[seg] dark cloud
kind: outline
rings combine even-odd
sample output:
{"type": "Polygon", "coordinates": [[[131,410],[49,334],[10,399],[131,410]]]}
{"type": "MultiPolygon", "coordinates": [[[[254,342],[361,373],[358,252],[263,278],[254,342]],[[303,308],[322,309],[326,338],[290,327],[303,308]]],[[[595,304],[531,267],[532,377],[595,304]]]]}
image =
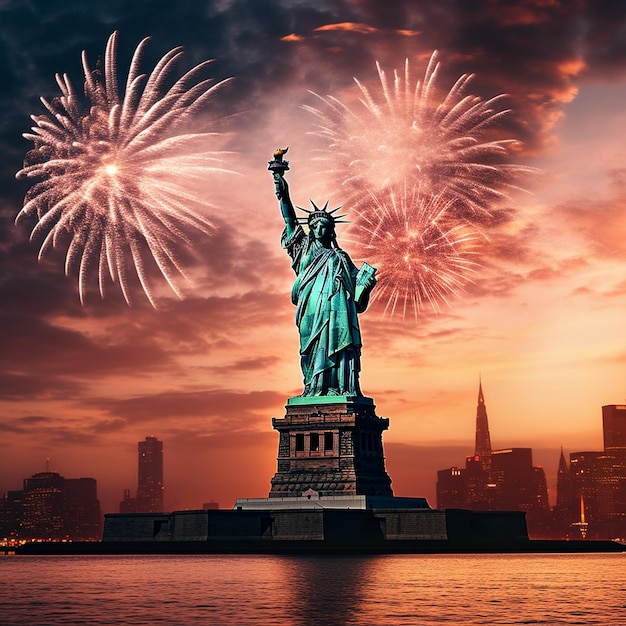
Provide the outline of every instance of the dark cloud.
{"type": "MultiPolygon", "coordinates": [[[[589,260],[583,256],[577,256],[563,259],[553,260],[550,254],[544,254],[541,249],[533,250],[529,248],[521,255],[505,253],[499,263],[495,258],[487,265],[481,276],[466,288],[466,295],[471,298],[483,298],[488,297],[505,298],[513,294],[520,286],[535,282],[560,281],[576,275],[589,266],[589,260]],[[507,265],[508,256],[511,257],[507,265]]],[[[513,245],[518,251],[527,246],[518,242],[513,245]]],[[[516,237],[511,237],[511,241],[515,242],[516,237]]]]}
{"type": "MultiPolygon", "coordinates": [[[[102,375],[109,373],[134,371],[139,367],[153,371],[158,370],[171,363],[171,356],[156,344],[146,341],[136,340],[130,347],[124,340],[124,332],[117,333],[117,337],[110,336],[107,342],[99,342],[80,332],[34,317],[14,317],[10,315],[1,315],[0,340],[4,348],[0,358],[0,367],[23,376],[52,376],[54,381],[61,371],[63,377],[74,377],[78,379],[102,375]]],[[[49,380],[43,383],[51,386],[52,382],[49,380]]]]}
{"type": "Polygon", "coordinates": [[[52,418],[41,416],[36,416],[32,415],[11,420],[5,419],[0,422],[0,430],[6,433],[13,434],[26,434],[31,432],[35,429],[39,429],[53,422],[52,418]]]}
{"type": "Polygon", "coordinates": [[[540,140],[540,130],[553,123],[563,102],[572,98],[575,79],[584,68],[605,67],[609,62],[624,68],[624,7],[618,3],[583,0],[576,2],[531,0],[513,3],[496,0],[440,3],[405,1],[383,4],[376,0],[296,3],[273,0],[261,4],[238,0],[226,3],[202,3],[186,0],[173,4],[157,0],[144,0],[136,3],[110,2],[100,6],[78,1],[53,6],[41,0],[24,4],[14,0],[4,3],[0,13],[5,28],[0,43],[9,61],[5,80],[14,110],[23,110],[24,119],[47,82],[47,95],[57,92],[52,77],[56,71],[80,72],[79,52],[85,48],[93,59],[102,53],[107,36],[116,28],[121,34],[120,57],[128,60],[138,41],[148,34],[154,38],[145,58],[148,66],[168,49],[183,44],[190,64],[215,57],[218,77],[237,76],[228,103],[216,103],[231,110],[236,101],[241,112],[257,109],[244,123],[257,124],[265,115],[264,107],[257,107],[261,93],[266,100],[269,90],[279,94],[296,83],[305,91],[349,84],[353,75],[363,78],[373,73],[376,58],[386,66],[399,66],[405,57],[422,58],[436,48],[442,50],[446,76],[451,79],[467,71],[478,74],[476,87],[491,96],[504,91],[511,94],[517,128],[532,144],[540,140]]]}
{"type": "Polygon", "coordinates": [[[619,168],[611,168],[607,174],[612,187],[616,190],[616,192],[626,197],[626,167],[619,168]]]}
{"type": "MultiPolygon", "coordinates": [[[[189,299],[182,302],[171,300],[163,311],[154,311],[147,305],[142,309],[130,309],[121,303],[117,308],[108,307],[109,315],[105,317],[100,309],[94,310],[94,318],[100,326],[97,333],[91,333],[90,308],[72,317],[56,320],[54,311],[43,310],[40,317],[31,314],[0,312],[0,342],[3,347],[0,357],[0,396],[5,399],[32,400],[36,398],[60,399],[79,396],[86,391],[88,381],[96,382],[105,377],[126,375],[140,379],[152,374],[178,372],[180,357],[210,353],[213,348],[238,348],[246,330],[276,323],[278,308],[271,319],[266,312],[276,306],[277,296],[261,293],[225,298],[189,299]]],[[[244,369],[251,371],[267,369],[278,356],[254,357],[230,360],[211,367],[222,376],[244,369]]],[[[287,309],[277,317],[283,317],[285,325],[294,323],[287,309]]]]}
{"type": "Polygon", "coordinates": [[[618,0],[603,0],[598,2],[589,1],[584,3],[584,11],[581,19],[585,34],[583,44],[586,63],[585,79],[592,81],[604,80],[608,77],[616,78],[624,75],[626,68],[626,5],[618,0]]]}
{"type": "MultiPolygon", "coordinates": [[[[57,376],[53,374],[44,377],[39,373],[14,373],[6,371],[0,373],[0,399],[11,401],[30,401],[38,399],[59,400],[64,400],[73,395],[80,394],[85,390],[85,386],[74,380],[68,380],[62,375],[57,376]]],[[[15,367],[19,367],[16,358],[16,363],[15,367]]],[[[9,367],[14,367],[12,362],[9,367]]]]}
{"type": "Polygon", "coordinates": [[[259,412],[284,404],[284,395],[273,391],[238,392],[221,389],[219,390],[183,391],[169,391],[149,396],[137,396],[127,399],[118,399],[104,398],[91,400],[91,405],[107,412],[111,415],[131,423],[144,421],[157,422],[165,420],[194,419],[211,420],[212,428],[227,427],[231,430],[237,430],[243,425],[249,425],[251,420],[257,420],[259,412]]]}
{"type": "Polygon", "coordinates": [[[578,233],[587,244],[593,256],[606,259],[626,259],[626,241],[622,235],[626,230],[626,194],[621,194],[605,200],[584,199],[559,206],[555,210],[555,217],[562,220],[569,228],[578,233]]]}
{"type": "Polygon", "coordinates": [[[235,281],[246,289],[252,289],[262,285],[265,291],[271,290],[276,277],[283,279],[288,276],[290,271],[289,264],[283,257],[276,254],[281,227],[276,228],[276,238],[270,242],[255,238],[255,226],[249,227],[235,223],[228,223],[225,218],[218,225],[218,229],[214,237],[206,241],[204,245],[199,247],[196,253],[204,270],[203,285],[212,291],[231,284],[235,281]]]}
{"type": "Polygon", "coordinates": [[[626,290],[626,280],[621,279],[626,272],[618,273],[614,276],[616,281],[614,285],[602,286],[591,283],[584,285],[573,290],[571,295],[577,297],[588,298],[592,298],[594,302],[598,303],[603,302],[607,303],[615,301],[618,305],[625,302],[626,290]]]}
{"type": "Polygon", "coordinates": [[[525,280],[538,281],[544,281],[561,280],[578,273],[583,269],[589,266],[589,260],[583,257],[576,257],[563,260],[548,266],[537,268],[532,270],[525,276],[525,280]]]}
{"type": "Polygon", "coordinates": [[[217,366],[213,369],[219,370],[221,373],[238,372],[257,372],[266,370],[279,361],[278,357],[270,358],[251,357],[251,358],[240,359],[227,364],[217,366]]]}
{"type": "Polygon", "coordinates": [[[6,419],[0,422],[0,431],[12,435],[17,435],[40,442],[38,445],[48,446],[65,445],[69,446],[76,445],[97,445],[98,437],[92,429],[87,427],[82,428],[75,423],[65,425],[59,423],[56,417],[31,415],[10,420],[6,419]]]}

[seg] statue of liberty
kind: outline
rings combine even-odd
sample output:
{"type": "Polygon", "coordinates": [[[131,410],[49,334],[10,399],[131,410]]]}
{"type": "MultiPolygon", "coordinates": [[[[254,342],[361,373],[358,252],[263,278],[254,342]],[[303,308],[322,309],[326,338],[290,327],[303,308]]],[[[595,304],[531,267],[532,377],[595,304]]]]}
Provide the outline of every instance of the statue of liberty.
{"type": "Polygon", "coordinates": [[[370,294],[376,283],[374,268],[367,264],[358,270],[347,253],[337,246],[335,226],[344,215],[334,216],[339,208],[327,211],[328,202],[320,209],[312,202],[313,210],[300,209],[308,214],[301,219],[296,216],[284,175],[290,164],[282,158],[288,149],[278,149],[267,167],[273,174],[276,194],[285,223],[281,244],[290,256],[296,277],[292,290],[292,301],[296,308],[296,323],[299,331],[301,364],[304,381],[303,396],[362,396],[359,384],[360,360],[362,343],[358,315],[367,309],[370,294]],[[306,231],[300,223],[307,223],[306,231]]]}

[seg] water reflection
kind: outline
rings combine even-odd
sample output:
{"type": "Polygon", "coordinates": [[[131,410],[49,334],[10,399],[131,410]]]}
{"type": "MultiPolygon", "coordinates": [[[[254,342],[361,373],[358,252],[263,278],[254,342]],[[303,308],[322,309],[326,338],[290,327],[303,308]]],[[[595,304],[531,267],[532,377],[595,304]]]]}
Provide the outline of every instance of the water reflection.
{"type": "Polygon", "coordinates": [[[382,557],[340,557],[325,556],[321,557],[299,557],[280,559],[274,563],[281,571],[285,587],[288,591],[290,598],[291,616],[294,624],[347,624],[360,623],[357,618],[362,612],[371,576],[375,572],[382,557]]]}
{"type": "Polygon", "coordinates": [[[569,555],[418,555],[366,557],[278,557],[272,556],[0,557],[0,623],[4,626],[79,624],[99,625],[222,626],[240,625],[281,626],[371,626],[439,624],[626,624],[626,554],[569,555]]]}

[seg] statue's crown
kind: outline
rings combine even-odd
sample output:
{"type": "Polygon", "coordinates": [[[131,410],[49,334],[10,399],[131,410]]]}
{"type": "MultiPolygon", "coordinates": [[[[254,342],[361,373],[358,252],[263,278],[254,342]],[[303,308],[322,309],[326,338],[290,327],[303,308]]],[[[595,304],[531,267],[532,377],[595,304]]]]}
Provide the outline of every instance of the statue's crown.
{"type": "Polygon", "coordinates": [[[322,208],[318,207],[312,200],[310,200],[313,210],[305,209],[301,207],[296,207],[307,214],[306,217],[297,218],[299,222],[309,224],[316,219],[324,219],[332,223],[333,225],[337,223],[347,223],[339,218],[346,217],[346,214],[336,216],[333,214],[342,208],[338,207],[329,211],[327,210],[328,204],[328,200],[322,208]]]}

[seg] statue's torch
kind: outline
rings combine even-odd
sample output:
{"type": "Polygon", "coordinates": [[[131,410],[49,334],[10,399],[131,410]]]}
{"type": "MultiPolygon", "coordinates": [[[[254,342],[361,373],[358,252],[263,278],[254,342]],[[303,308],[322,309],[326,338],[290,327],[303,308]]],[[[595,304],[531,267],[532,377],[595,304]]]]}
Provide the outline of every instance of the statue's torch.
{"type": "Polygon", "coordinates": [[[283,159],[283,155],[287,153],[288,147],[284,149],[278,148],[273,155],[274,159],[268,162],[268,170],[272,172],[275,186],[275,193],[281,205],[281,210],[284,216],[293,212],[293,208],[289,208],[291,205],[287,182],[284,178],[285,171],[289,170],[289,162],[283,159]]]}
{"type": "Polygon", "coordinates": [[[275,151],[273,155],[274,159],[268,162],[268,170],[272,171],[275,174],[277,174],[282,177],[285,171],[289,170],[289,162],[283,159],[283,155],[286,154],[289,148],[288,147],[284,149],[280,148],[275,151]]]}

